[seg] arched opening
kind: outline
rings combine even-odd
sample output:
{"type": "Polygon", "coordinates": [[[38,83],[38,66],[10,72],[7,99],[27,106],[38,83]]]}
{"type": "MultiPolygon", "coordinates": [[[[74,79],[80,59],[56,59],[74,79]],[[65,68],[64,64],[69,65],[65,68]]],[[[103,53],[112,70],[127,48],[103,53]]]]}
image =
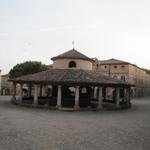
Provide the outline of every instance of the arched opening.
{"type": "Polygon", "coordinates": [[[117,76],[115,75],[112,77],[115,79],[117,79],[117,76]]]}
{"type": "Polygon", "coordinates": [[[76,68],[76,62],[75,61],[71,61],[70,60],[69,65],[68,67],[71,68],[76,68]]]}
{"type": "Polygon", "coordinates": [[[67,107],[65,108],[70,107],[74,107],[75,101],[75,87],[71,86],[63,86],[62,89],[62,102],[61,100],[62,107],[67,107]]]}
{"type": "Polygon", "coordinates": [[[1,93],[1,95],[10,95],[11,93],[10,94],[10,89],[8,88],[2,88],[1,93]]]}
{"type": "Polygon", "coordinates": [[[81,86],[80,89],[80,99],[79,104],[80,108],[86,108],[86,107],[90,106],[91,94],[91,89],[92,91],[91,87],[81,86]]]}
{"type": "Polygon", "coordinates": [[[28,95],[28,89],[27,88],[23,88],[23,95],[26,96],[28,95]]]}

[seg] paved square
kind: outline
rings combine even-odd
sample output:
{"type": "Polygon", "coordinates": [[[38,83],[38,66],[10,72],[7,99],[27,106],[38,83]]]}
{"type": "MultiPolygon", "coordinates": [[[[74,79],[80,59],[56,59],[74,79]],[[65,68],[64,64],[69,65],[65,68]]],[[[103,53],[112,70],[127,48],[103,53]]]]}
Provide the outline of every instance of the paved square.
{"type": "Polygon", "coordinates": [[[1,97],[0,100],[0,150],[149,150],[150,148],[150,98],[137,99],[131,101],[133,105],[131,109],[116,111],[98,111],[100,112],[93,111],[71,112],[66,112],[55,110],[37,109],[24,107],[13,105],[9,102],[10,97],[1,97]]]}

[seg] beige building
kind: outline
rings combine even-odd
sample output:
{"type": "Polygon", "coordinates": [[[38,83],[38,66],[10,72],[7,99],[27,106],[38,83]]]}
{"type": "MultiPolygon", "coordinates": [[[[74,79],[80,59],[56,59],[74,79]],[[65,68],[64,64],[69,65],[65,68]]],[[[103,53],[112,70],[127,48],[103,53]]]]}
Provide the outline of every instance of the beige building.
{"type": "MultiPolygon", "coordinates": [[[[99,60],[95,58],[93,59],[91,59],[80,53],[74,50],[72,50],[67,52],[67,55],[64,53],[60,55],[53,57],[52,58],[53,62],[54,63],[49,66],[49,69],[69,69],[67,68],[75,69],[92,70],[100,72],[100,73],[110,77],[125,81],[131,84],[134,84],[135,86],[136,87],[132,87],[131,92],[132,90],[132,96],[145,96],[150,95],[150,75],[146,73],[143,69],[135,65],[128,62],[115,59],[102,60],[102,61],[99,60]]],[[[12,85],[9,81],[8,83],[8,75],[3,75],[2,77],[2,81],[0,80],[2,87],[1,94],[6,95],[11,94],[12,92],[12,85]]],[[[27,87],[25,84],[23,88],[23,89],[26,94],[26,92],[27,87]]]]}
{"type": "Polygon", "coordinates": [[[69,68],[88,70],[92,70],[92,66],[94,62],[93,60],[86,56],[80,53],[73,49],[74,50],[67,51],[67,52],[62,54],[55,57],[52,57],[51,59],[53,62],[53,69],[69,69],[69,68]]]}
{"type": "Polygon", "coordinates": [[[9,78],[9,74],[5,74],[7,75],[2,75],[1,78],[1,95],[12,95],[12,88],[13,86],[11,82],[8,82],[9,78]]]}
{"type": "Polygon", "coordinates": [[[146,71],[134,64],[132,64],[128,62],[123,61],[115,59],[111,59],[100,61],[95,58],[95,63],[93,63],[93,70],[99,71],[99,72],[103,74],[111,77],[114,78],[128,82],[131,84],[134,84],[135,86],[136,87],[132,88],[132,95],[135,96],[143,96],[150,95],[150,75],[146,73],[146,71]]]}
{"type": "Polygon", "coordinates": [[[126,82],[108,77],[101,74],[97,71],[93,71],[93,64],[95,61],[74,49],[72,49],[58,56],[52,57],[53,62],[53,67],[50,66],[51,69],[41,72],[20,77],[11,79],[8,81],[12,81],[13,85],[13,91],[14,91],[12,99],[12,103],[23,105],[37,107],[43,107],[64,110],[87,110],[92,109],[97,110],[105,108],[118,109],[124,108],[128,108],[131,106],[130,99],[131,94],[130,90],[133,85],[126,82]],[[110,88],[112,93],[108,95],[107,91],[109,90],[110,88]],[[27,88],[26,93],[23,91],[25,86],[27,88]],[[19,89],[19,93],[17,95],[17,89],[19,89]]]}

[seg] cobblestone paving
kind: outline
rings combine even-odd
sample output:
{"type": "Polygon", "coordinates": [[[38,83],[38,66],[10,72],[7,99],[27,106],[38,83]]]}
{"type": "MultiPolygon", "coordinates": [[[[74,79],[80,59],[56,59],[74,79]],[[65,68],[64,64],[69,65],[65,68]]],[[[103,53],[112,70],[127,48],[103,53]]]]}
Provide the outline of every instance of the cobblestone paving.
{"type": "Polygon", "coordinates": [[[10,104],[9,100],[11,97],[0,97],[0,150],[150,150],[150,98],[147,98],[132,100],[133,105],[131,109],[118,111],[98,111],[100,112],[93,111],[71,112],[66,112],[54,110],[39,109],[23,107],[10,104]]]}

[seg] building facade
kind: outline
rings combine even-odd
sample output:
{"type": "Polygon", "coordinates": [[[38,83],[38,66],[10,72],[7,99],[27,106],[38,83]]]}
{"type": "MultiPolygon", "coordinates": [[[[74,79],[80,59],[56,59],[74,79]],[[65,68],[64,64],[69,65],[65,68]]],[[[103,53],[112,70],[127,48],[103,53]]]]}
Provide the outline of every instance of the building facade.
{"type": "Polygon", "coordinates": [[[99,71],[93,71],[92,66],[95,61],[77,51],[74,48],[60,55],[51,58],[53,61],[53,68],[49,69],[49,70],[33,74],[11,79],[8,81],[12,81],[13,85],[13,91],[14,91],[13,95],[12,102],[16,104],[32,106],[37,107],[42,107],[55,108],[63,110],[99,109],[108,108],[113,108],[117,109],[130,107],[131,103],[130,102],[130,97],[131,93],[130,92],[132,85],[126,82],[102,75],[99,71]],[[27,86],[26,93],[22,90],[27,86]],[[19,86],[19,94],[16,93],[19,86]],[[107,93],[108,89],[112,92],[107,93]]]}
{"type": "Polygon", "coordinates": [[[1,92],[1,69],[0,71],[0,94],[1,92]]]}
{"type": "Polygon", "coordinates": [[[1,95],[12,95],[13,91],[13,84],[7,80],[9,80],[9,74],[5,74],[7,75],[2,75],[1,78],[1,95]]]}
{"type": "Polygon", "coordinates": [[[134,64],[132,64],[128,62],[123,61],[115,59],[103,60],[104,61],[97,60],[96,58],[92,60],[96,61],[93,64],[93,70],[99,71],[101,73],[107,76],[117,79],[122,80],[135,85],[135,87],[132,87],[132,96],[138,97],[139,96],[145,96],[150,95],[150,75],[146,73],[147,72],[143,69],[139,67],[134,64]]]}
{"type": "MultiPolygon", "coordinates": [[[[135,85],[136,86],[131,88],[131,95],[134,97],[146,96],[150,95],[150,75],[146,73],[147,72],[143,69],[134,64],[124,61],[115,59],[101,60],[95,59],[97,58],[91,59],[84,56],[86,55],[76,53],[75,51],[72,51],[68,54],[62,54],[52,58],[53,62],[54,63],[49,66],[49,69],[64,69],[73,68],[87,70],[91,70],[96,71],[104,75],[108,76],[112,78],[117,79],[128,82],[130,84],[131,84],[135,85]]],[[[1,77],[0,75],[0,84],[1,94],[4,95],[11,95],[13,86],[12,83],[8,82],[9,76],[10,75],[4,75],[1,77]]],[[[23,88],[24,94],[27,90],[27,86],[25,84],[23,88]]]]}

